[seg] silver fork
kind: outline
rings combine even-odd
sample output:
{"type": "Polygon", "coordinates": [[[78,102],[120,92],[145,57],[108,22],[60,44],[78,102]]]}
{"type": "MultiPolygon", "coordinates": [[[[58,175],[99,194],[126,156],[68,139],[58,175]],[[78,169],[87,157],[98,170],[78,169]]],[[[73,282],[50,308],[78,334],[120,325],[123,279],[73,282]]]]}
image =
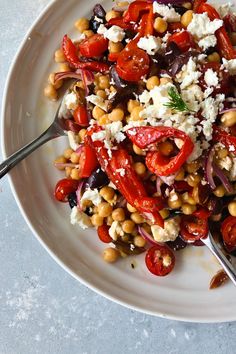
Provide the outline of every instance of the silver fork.
{"type": "Polygon", "coordinates": [[[65,108],[64,101],[65,96],[68,94],[68,89],[63,97],[55,115],[53,123],[49,127],[45,132],[44,132],[37,138],[14,153],[4,161],[0,165],[0,179],[11,170],[15,166],[21,161],[29,155],[35,150],[47,142],[55,138],[66,135],[64,128],[64,122],[62,118],[63,117],[62,112],[65,108]]]}

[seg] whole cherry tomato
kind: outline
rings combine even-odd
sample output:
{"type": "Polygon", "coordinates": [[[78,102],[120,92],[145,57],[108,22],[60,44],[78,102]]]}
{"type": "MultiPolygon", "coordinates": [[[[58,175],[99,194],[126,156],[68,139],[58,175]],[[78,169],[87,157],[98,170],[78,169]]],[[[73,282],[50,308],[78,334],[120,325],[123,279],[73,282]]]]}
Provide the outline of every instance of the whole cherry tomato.
{"type": "Polygon", "coordinates": [[[88,118],[87,110],[85,106],[81,105],[79,105],[74,112],[73,115],[75,122],[81,126],[86,127],[87,127],[89,123],[88,118]]]}
{"type": "Polygon", "coordinates": [[[107,224],[102,224],[104,225],[99,226],[97,230],[97,233],[100,240],[105,243],[109,243],[112,242],[112,239],[109,234],[109,228],[107,224]]]}
{"type": "Polygon", "coordinates": [[[78,187],[79,182],[77,180],[69,179],[63,179],[57,182],[54,193],[56,199],[61,202],[67,202],[68,200],[68,195],[71,193],[76,191],[78,187]]]}
{"type": "Polygon", "coordinates": [[[228,216],[223,222],[221,226],[221,231],[226,249],[230,252],[236,249],[236,217],[230,216],[228,216]]]}
{"type": "Polygon", "coordinates": [[[175,264],[175,257],[172,251],[165,245],[156,245],[151,248],[147,251],[145,259],[146,265],[149,271],[153,274],[157,276],[165,276],[170,273],[173,269],[175,264]]]}
{"type": "Polygon", "coordinates": [[[96,154],[93,148],[87,145],[84,145],[81,150],[80,153],[80,157],[78,165],[79,165],[79,174],[80,178],[85,178],[89,177],[94,170],[98,165],[96,154]]]}
{"type": "Polygon", "coordinates": [[[81,55],[88,58],[101,56],[108,48],[108,39],[104,38],[103,35],[99,34],[94,34],[94,35],[90,37],[83,40],[79,45],[79,50],[81,55]]]}
{"type": "Polygon", "coordinates": [[[202,238],[206,237],[208,233],[208,222],[207,218],[201,218],[197,216],[191,215],[185,215],[181,217],[180,228],[180,234],[184,241],[189,242],[193,242],[202,238]]]}

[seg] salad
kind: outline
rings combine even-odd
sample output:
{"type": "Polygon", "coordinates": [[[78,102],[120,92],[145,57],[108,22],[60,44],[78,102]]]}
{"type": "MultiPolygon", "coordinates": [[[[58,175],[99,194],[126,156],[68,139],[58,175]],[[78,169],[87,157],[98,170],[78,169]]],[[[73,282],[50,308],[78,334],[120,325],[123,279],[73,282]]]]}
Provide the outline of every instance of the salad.
{"type": "MultiPolygon", "coordinates": [[[[55,187],[55,197],[60,202],[68,202],[71,208],[71,224],[77,224],[82,228],[95,227],[100,240],[108,245],[103,254],[104,261],[112,263],[123,257],[144,253],[146,266],[151,273],[157,276],[165,276],[173,270],[175,263],[175,252],[187,246],[202,246],[201,239],[207,236],[209,228],[217,234],[227,252],[233,256],[236,249],[236,81],[236,17],[230,5],[213,6],[204,0],[184,1],[180,0],[139,1],[114,3],[112,9],[106,12],[100,4],[95,5],[91,19],[81,18],[74,25],[81,32],[73,41],[65,34],[60,48],[55,53],[55,61],[60,64],[58,72],[49,74],[49,83],[44,92],[49,99],[56,100],[60,93],[59,89],[66,81],[71,80],[71,86],[63,101],[63,120],[68,133],[69,147],[55,161],[55,166],[65,174],[55,187]]],[[[223,272],[216,277],[219,284],[227,278],[223,272]]],[[[213,280],[212,288],[216,286],[213,280]]]]}

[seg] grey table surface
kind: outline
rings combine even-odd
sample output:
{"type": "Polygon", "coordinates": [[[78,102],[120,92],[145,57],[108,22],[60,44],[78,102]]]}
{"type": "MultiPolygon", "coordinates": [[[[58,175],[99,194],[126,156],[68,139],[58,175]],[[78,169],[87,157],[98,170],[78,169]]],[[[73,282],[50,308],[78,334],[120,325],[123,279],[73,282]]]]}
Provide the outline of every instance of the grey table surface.
{"type": "MultiPolygon", "coordinates": [[[[83,286],[75,280],[54,262],[34,237],[20,213],[9,186],[8,179],[4,178],[0,183],[0,284],[0,354],[59,353],[98,354],[148,353],[179,354],[188,353],[192,354],[199,353],[235,353],[236,323],[214,324],[193,324],[161,319],[133,311],[111,302],[83,286]]],[[[19,45],[30,25],[50,0],[0,0],[0,95],[2,96],[8,70],[19,45]]]]}

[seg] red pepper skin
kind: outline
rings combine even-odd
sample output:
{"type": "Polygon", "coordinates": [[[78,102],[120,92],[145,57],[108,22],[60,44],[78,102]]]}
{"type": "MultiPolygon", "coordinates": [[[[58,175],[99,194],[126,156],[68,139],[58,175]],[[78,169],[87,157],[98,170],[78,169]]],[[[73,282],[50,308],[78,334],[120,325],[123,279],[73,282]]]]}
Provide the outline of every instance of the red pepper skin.
{"type": "Polygon", "coordinates": [[[193,39],[191,35],[188,31],[183,31],[181,32],[176,32],[169,37],[168,42],[168,43],[173,42],[175,42],[183,53],[187,51],[191,48],[195,47],[195,44],[193,39]]]}
{"type": "Polygon", "coordinates": [[[158,151],[148,151],[146,158],[146,164],[149,170],[159,176],[167,176],[174,173],[178,171],[183,164],[184,164],[191,153],[193,151],[194,145],[191,139],[183,132],[174,128],[159,126],[161,127],[140,127],[132,128],[127,131],[127,134],[131,141],[140,148],[143,149],[149,147],[149,146],[159,142],[165,138],[177,138],[183,140],[184,143],[179,153],[174,157],[169,158],[164,156],[158,151]]]}
{"type": "Polygon", "coordinates": [[[108,21],[107,26],[109,27],[115,25],[119,26],[120,27],[125,30],[131,30],[129,31],[137,32],[137,29],[134,28],[137,27],[133,24],[125,22],[123,17],[119,17],[117,18],[113,18],[108,21]]]}
{"type": "MultiPolygon", "coordinates": [[[[236,58],[236,52],[226,31],[224,26],[223,26],[216,31],[217,43],[218,51],[220,52],[221,56],[227,59],[227,60],[234,59],[236,58]]],[[[209,17],[212,21],[215,19],[220,19],[220,17],[217,11],[210,5],[206,3],[201,3],[197,11],[198,13],[202,13],[207,12],[207,13],[209,17]]]]}
{"type": "Polygon", "coordinates": [[[104,73],[109,71],[109,66],[108,64],[95,61],[87,62],[80,62],[77,54],[77,50],[75,45],[67,35],[66,34],[63,38],[62,47],[63,52],[65,56],[67,62],[73,67],[77,69],[85,69],[98,72],[104,73]]]}
{"type": "Polygon", "coordinates": [[[130,4],[128,9],[124,17],[123,18],[125,23],[133,22],[137,23],[140,17],[141,13],[145,11],[149,11],[152,8],[153,4],[145,1],[135,1],[130,4]]]}
{"type": "Polygon", "coordinates": [[[200,6],[201,5],[207,1],[208,0],[194,0],[193,7],[193,11],[196,13],[198,10],[200,6]]]}
{"type": "Polygon", "coordinates": [[[151,220],[154,224],[158,224],[159,226],[164,227],[164,222],[158,211],[164,208],[164,203],[162,199],[157,197],[153,198],[148,196],[143,184],[133,168],[131,158],[127,151],[119,145],[117,150],[111,150],[108,155],[108,150],[104,146],[103,142],[99,141],[92,141],[91,135],[95,132],[102,130],[98,127],[93,127],[87,134],[86,141],[95,149],[99,163],[110,179],[127,201],[130,204],[134,207],[147,219],[151,220]],[[125,170],[125,176],[121,176],[120,171],[121,168],[125,170]]]}
{"type": "Polygon", "coordinates": [[[213,141],[222,143],[232,154],[236,155],[236,137],[226,132],[222,129],[216,126],[214,126],[213,129],[213,141]]]}
{"type": "Polygon", "coordinates": [[[116,62],[117,61],[120,54],[121,53],[109,53],[108,57],[108,61],[112,62],[116,62]]]}
{"type": "Polygon", "coordinates": [[[142,17],[140,23],[140,25],[138,31],[139,34],[138,37],[139,38],[146,36],[153,35],[154,29],[154,17],[153,8],[151,7],[149,11],[149,13],[145,13],[142,17]]]}

